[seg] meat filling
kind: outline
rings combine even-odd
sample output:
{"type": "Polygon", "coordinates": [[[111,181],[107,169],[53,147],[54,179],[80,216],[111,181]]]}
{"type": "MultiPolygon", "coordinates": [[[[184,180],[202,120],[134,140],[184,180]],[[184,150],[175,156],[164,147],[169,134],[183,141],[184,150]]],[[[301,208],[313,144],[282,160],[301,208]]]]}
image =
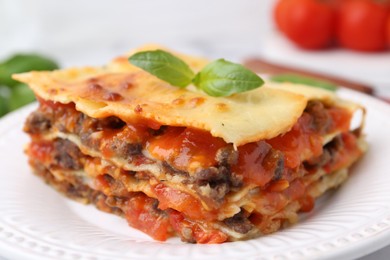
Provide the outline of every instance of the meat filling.
{"type": "Polygon", "coordinates": [[[245,212],[243,210],[241,211],[232,217],[224,220],[223,223],[236,232],[243,234],[245,234],[247,233],[254,228],[254,226],[248,219],[248,214],[245,214],[245,212]]]}
{"type": "MultiPolygon", "coordinates": [[[[335,124],[332,111],[319,101],[310,101],[303,114],[291,131],[272,140],[262,140],[236,148],[213,136],[208,133],[181,127],[160,126],[146,123],[127,124],[118,118],[112,117],[97,119],[78,112],[72,104],[67,105],[44,103],[27,118],[24,130],[33,137],[32,146],[44,142],[43,149],[50,149],[47,166],[30,160],[37,173],[62,192],[71,197],[94,203],[103,210],[125,216],[131,225],[150,234],[157,239],[165,240],[173,228],[186,241],[206,242],[209,237],[197,237],[197,230],[203,229],[195,221],[205,214],[214,221],[218,219],[215,212],[233,195],[247,185],[256,196],[265,196],[257,206],[265,211],[242,209],[238,214],[236,210],[224,220],[219,219],[219,224],[241,234],[252,234],[252,230],[263,232],[274,229],[267,225],[268,214],[279,212],[293,200],[303,200],[306,190],[305,183],[300,179],[321,168],[330,173],[352,161],[359,156],[355,145],[356,136],[352,133],[340,134],[322,148],[321,136],[333,131],[335,124]],[[68,172],[85,171],[88,160],[97,160],[100,167],[96,175],[91,176],[95,191],[82,183],[82,179],[65,176],[63,180],[55,178],[56,174],[49,173],[52,169],[68,172]],[[94,158],[81,152],[79,147],[71,141],[58,138],[50,141],[40,141],[40,135],[52,132],[78,135],[83,146],[101,154],[100,158],[94,158]],[[159,167],[163,177],[160,181],[150,170],[126,171],[115,165],[113,158],[118,158],[137,165],[150,163],[159,167]],[[176,190],[174,186],[164,186],[164,180],[174,180],[192,190],[176,190]],[[145,185],[147,182],[152,188],[148,190],[143,190],[128,188],[133,184],[145,185]],[[164,226],[154,226],[158,219],[163,220],[164,226]],[[199,203],[197,211],[192,211],[190,205],[199,203]],[[147,216],[146,222],[140,224],[139,217],[147,216]],[[251,219],[261,219],[261,224],[251,221],[251,219]],[[349,157],[346,148],[355,153],[349,157]],[[343,160],[334,158],[345,156],[343,160]],[[152,233],[150,227],[157,228],[152,233]],[[200,202],[207,204],[204,208],[200,202]]],[[[214,230],[212,234],[222,241],[226,240],[226,235],[214,230]]],[[[275,220],[280,224],[285,216],[275,220]]],[[[41,161],[46,156],[41,154],[41,161]]]]}
{"type": "MultiPolygon", "coordinates": [[[[30,134],[45,133],[53,129],[57,129],[62,132],[75,134],[79,136],[83,145],[96,151],[100,151],[109,159],[113,156],[129,161],[141,161],[145,163],[150,160],[143,155],[146,139],[166,134],[168,126],[162,126],[157,129],[147,128],[141,128],[142,132],[131,133],[138,130],[132,126],[127,127],[125,122],[116,117],[109,117],[100,119],[92,118],[75,110],[74,105],[64,105],[58,104],[53,108],[53,104],[43,103],[38,110],[32,113],[25,124],[25,131],[30,134]],[[102,133],[110,133],[108,136],[102,133]]],[[[160,164],[166,173],[173,176],[180,175],[184,184],[194,184],[195,189],[201,197],[205,197],[219,203],[229,192],[237,190],[244,185],[243,176],[232,170],[232,166],[236,165],[240,154],[232,145],[227,144],[216,151],[215,158],[215,165],[206,167],[199,167],[193,174],[177,168],[170,162],[164,161],[160,164]]],[[[277,181],[286,177],[285,164],[286,158],[282,152],[273,148],[267,144],[263,143],[264,148],[256,162],[261,164],[264,169],[273,173],[269,179],[260,179],[259,183],[270,181],[277,181]]],[[[322,103],[318,101],[310,101],[305,109],[305,113],[310,115],[309,126],[317,133],[324,134],[331,128],[332,122],[331,117],[322,103]]],[[[68,141],[59,141],[55,160],[62,168],[75,170],[80,169],[81,165],[78,159],[80,155],[68,141]]],[[[323,153],[318,157],[309,159],[304,165],[311,169],[321,167],[330,161],[332,156],[333,144],[329,144],[325,148],[323,153]]],[[[148,178],[147,174],[137,174],[144,178],[148,178]]]]}
{"type": "Polygon", "coordinates": [[[62,168],[68,170],[79,170],[83,168],[83,165],[80,160],[83,156],[78,147],[70,141],[62,139],[57,139],[54,143],[54,156],[53,156],[55,164],[59,165],[62,168]]]}

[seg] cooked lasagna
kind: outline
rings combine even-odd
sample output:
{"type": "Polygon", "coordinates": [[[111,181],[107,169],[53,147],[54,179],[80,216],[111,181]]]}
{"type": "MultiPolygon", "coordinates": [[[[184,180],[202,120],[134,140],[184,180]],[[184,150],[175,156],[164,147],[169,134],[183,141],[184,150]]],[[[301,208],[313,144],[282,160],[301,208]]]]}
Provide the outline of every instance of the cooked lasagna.
{"type": "MultiPolygon", "coordinates": [[[[249,239],[274,232],[286,225],[297,221],[298,213],[313,210],[315,199],[328,190],[338,186],[347,178],[349,168],[363,155],[366,146],[362,132],[365,110],[359,105],[340,99],[332,92],[303,85],[266,83],[261,88],[227,97],[211,97],[190,87],[186,89],[177,88],[130,64],[127,56],[121,56],[103,67],[74,68],[49,72],[32,72],[14,75],[14,78],[29,85],[37,96],[40,105],[26,120],[24,131],[32,138],[26,150],[33,172],[61,193],[83,203],[92,203],[100,210],[124,217],[131,227],[143,231],[154,239],[162,241],[177,235],[185,242],[198,243],[217,243],[249,239]],[[350,126],[354,117],[354,127],[350,126]]],[[[178,54],[194,71],[198,71],[207,64],[207,60],[178,54]]]]}

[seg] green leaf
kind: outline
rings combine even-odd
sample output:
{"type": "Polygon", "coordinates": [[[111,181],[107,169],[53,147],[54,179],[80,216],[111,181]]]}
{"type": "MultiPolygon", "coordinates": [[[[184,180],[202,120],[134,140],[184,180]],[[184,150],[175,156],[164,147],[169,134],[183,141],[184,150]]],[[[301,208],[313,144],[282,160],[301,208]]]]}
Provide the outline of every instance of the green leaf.
{"type": "Polygon", "coordinates": [[[0,117],[1,117],[7,113],[8,113],[8,110],[7,101],[4,97],[0,96],[0,117]]]}
{"type": "Polygon", "coordinates": [[[5,86],[0,86],[0,117],[4,115],[9,112],[8,103],[8,93],[9,95],[8,88],[5,86]]]}
{"type": "Polygon", "coordinates": [[[241,65],[230,62],[223,59],[219,59],[209,64],[202,69],[196,76],[193,81],[195,85],[206,93],[211,96],[228,96],[237,93],[248,91],[262,86],[264,82],[258,75],[241,65]]]}
{"type": "Polygon", "coordinates": [[[194,77],[194,73],[185,62],[171,54],[162,50],[155,50],[153,51],[149,51],[139,52],[133,55],[129,58],[129,62],[134,65],[169,83],[174,86],[181,87],[185,87],[189,85],[194,77]]]}
{"type": "Polygon", "coordinates": [[[270,80],[276,82],[289,82],[299,84],[304,84],[310,86],[326,89],[332,91],[338,90],[337,89],[337,85],[331,82],[310,77],[300,75],[298,74],[289,73],[285,74],[278,74],[270,77],[270,80]]]}
{"type": "Polygon", "coordinates": [[[12,111],[17,109],[34,101],[35,100],[35,96],[33,92],[27,85],[23,84],[20,84],[16,85],[11,88],[11,92],[9,100],[9,110],[12,111]]]}
{"type": "Polygon", "coordinates": [[[36,54],[16,54],[0,64],[0,84],[10,86],[14,86],[20,83],[11,78],[11,74],[25,72],[33,70],[39,71],[46,70],[51,70],[58,69],[58,65],[54,61],[49,58],[36,54]]]}

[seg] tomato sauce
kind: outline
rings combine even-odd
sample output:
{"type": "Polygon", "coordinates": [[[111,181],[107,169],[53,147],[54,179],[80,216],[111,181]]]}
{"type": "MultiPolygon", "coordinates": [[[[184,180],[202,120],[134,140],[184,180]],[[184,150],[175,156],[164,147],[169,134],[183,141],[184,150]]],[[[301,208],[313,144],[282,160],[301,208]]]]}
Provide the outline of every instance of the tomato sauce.
{"type": "Polygon", "coordinates": [[[128,143],[137,144],[144,144],[151,135],[149,131],[147,126],[143,125],[134,125],[128,124],[120,129],[105,129],[102,133],[103,135],[101,139],[103,145],[100,147],[102,154],[105,158],[110,158],[116,156],[116,151],[115,147],[114,142],[119,142],[118,140],[128,143]]]}
{"type": "Polygon", "coordinates": [[[232,169],[235,173],[242,175],[245,182],[249,183],[253,183],[261,187],[271,181],[274,175],[275,168],[271,167],[266,167],[266,161],[267,155],[270,151],[272,149],[270,145],[263,141],[259,141],[259,142],[247,144],[238,148],[239,154],[238,163],[232,169]]]}
{"type": "Polygon", "coordinates": [[[75,104],[73,103],[64,104],[62,103],[49,100],[46,100],[38,96],[37,95],[37,99],[41,106],[41,107],[55,109],[53,110],[60,108],[69,108],[73,109],[75,108],[75,104]]]}
{"type": "Polygon", "coordinates": [[[170,230],[170,224],[168,216],[163,214],[155,209],[153,207],[154,199],[150,198],[143,194],[139,193],[127,200],[126,204],[122,210],[124,211],[126,220],[128,221],[129,225],[144,232],[153,238],[160,241],[164,241],[173,234],[170,230]]]}
{"type": "Polygon", "coordinates": [[[221,138],[212,137],[210,133],[203,131],[189,128],[177,127],[168,127],[165,133],[149,140],[148,139],[147,147],[148,151],[158,159],[169,162],[178,169],[186,171],[191,164],[194,163],[204,168],[211,167],[217,164],[216,157],[217,150],[227,145],[221,138]]]}
{"type": "Polygon", "coordinates": [[[42,110],[46,111],[47,114],[52,114],[55,118],[55,122],[60,122],[58,123],[62,125],[62,127],[61,131],[66,131],[71,132],[74,130],[78,116],[80,113],[75,109],[75,105],[74,103],[64,104],[59,102],[55,102],[43,99],[38,97],[38,101],[40,102],[41,108],[42,110]]]}
{"type": "Polygon", "coordinates": [[[186,230],[190,231],[191,239],[193,239],[196,241],[188,241],[191,242],[195,242],[202,244],[210,244],[221,243],[225,242],[228,238],[226,234],[218,230],[213,229],[207,230],[201,227],[197,223],[187,220],[182,213],[173,210],[169,211],[170,222],[172,227],[177,233],[182,234],[183,237],[186,238],[186,230]]]}
{"type": "Polygon", "coordinates": [[[304,197],[299,198],[299,202],[301,206],[300,209],[301,212],[309,212],[313,209],[315,205],[315,201],[314,198],[309,195],[302,196],[304,197]]]}
{"type": "Polygon", "coordinates": [[[336,107],[332,107],[327,109],[328,112],[332,119],[331,123],[332,121],[330,132],[337,130],[344,132],[350,131],[349,130],[350,124],[352,117],[352,113],[349,111],[345,109],[336,107]]]}
{"type": "Polygon", "coordinates": [[[336,151],[336,155],[334,155],[332,160],[327,164],[323,167],[327,173],[330,173],[334,171],[350,165],[355,159],[356,157],[361,156],[362,152],[358,147],[357,138],[354,134],[347,132],[349,133],[343,133],[341,136],[342,144],[344,148],[336,151]]]}
{"type": "Polygon", "coordinates": [[[203,219],[211,220],[216,219],[217,215],[217,211],[208,211],[204,209],[200,201],[195,198],[191,195],[160,183],[153,187],[153,190],[156,196],[159,201],[159,208],[163,210],[170,208],[177,210],[181,212],[192,219],[197,219],[202,220],[203,219]]]}
{"type": "Polygon", "coordinates": [[[311,157],[315,157],[319,156],[322,152],[322,137],[318,133],[314,132],[310,126],[312,118],[308,113],[304,113],[298,121],[289,132],[279,136],[266,141],[274,148],[283,152],[285,156],[285,166],[292,169],[298,167],[301,163],[303,159],[307,159],[311,157]]]}
{"type": "Polygon", "coordinates": [[[32,142],[29,147],[28,149],[28,153],[31,158],[34,158],[40,161],[45,164],[49,164],[51,161],[51,155],[54,150],[53,143],[49,141],[45,142],[46,141],[41,141],[39,142],[32,142]]]}

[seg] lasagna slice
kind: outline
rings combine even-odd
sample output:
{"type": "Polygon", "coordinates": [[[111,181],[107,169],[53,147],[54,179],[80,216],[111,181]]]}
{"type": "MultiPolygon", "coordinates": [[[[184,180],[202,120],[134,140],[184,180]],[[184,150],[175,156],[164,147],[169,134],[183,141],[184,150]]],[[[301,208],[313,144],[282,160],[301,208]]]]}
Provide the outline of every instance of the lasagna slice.
{"type": "MultiPolygon", "coordinates": [[[[32,170],[47,183],[65,195],[80,202],[94,204],[98,209],[125,217],[131,227],[142,231],[157,240],[163,241],[172,236],[178,236],[184,241],[194,243],[219,243],[253,238],[279,230],[286,224],[297,222],[298,213],[313,210],[315,199],[329,189],[339,186],[348,177],[348,169],[364,154],[365,146],[363,133],[364,109],[358,105],[340,99],[332,92],[301,85],[267,83],[261,88],[227,97],[211,97],[192,89],[179,89],[130,64],[126,55],[115,59],[104,67],[75,68],[50,72],[32,72],[14,75],[14,78],[29,85],[37,96],[39,107],[27,118],[24,130],[32,138],[26,150],[32,170]],[[353,114],[361,114],[361,119],[355,128],[350,128],[353,114]]],[[[179,55],[195,72],[207,64],[207,60],[179,55]]]]}

